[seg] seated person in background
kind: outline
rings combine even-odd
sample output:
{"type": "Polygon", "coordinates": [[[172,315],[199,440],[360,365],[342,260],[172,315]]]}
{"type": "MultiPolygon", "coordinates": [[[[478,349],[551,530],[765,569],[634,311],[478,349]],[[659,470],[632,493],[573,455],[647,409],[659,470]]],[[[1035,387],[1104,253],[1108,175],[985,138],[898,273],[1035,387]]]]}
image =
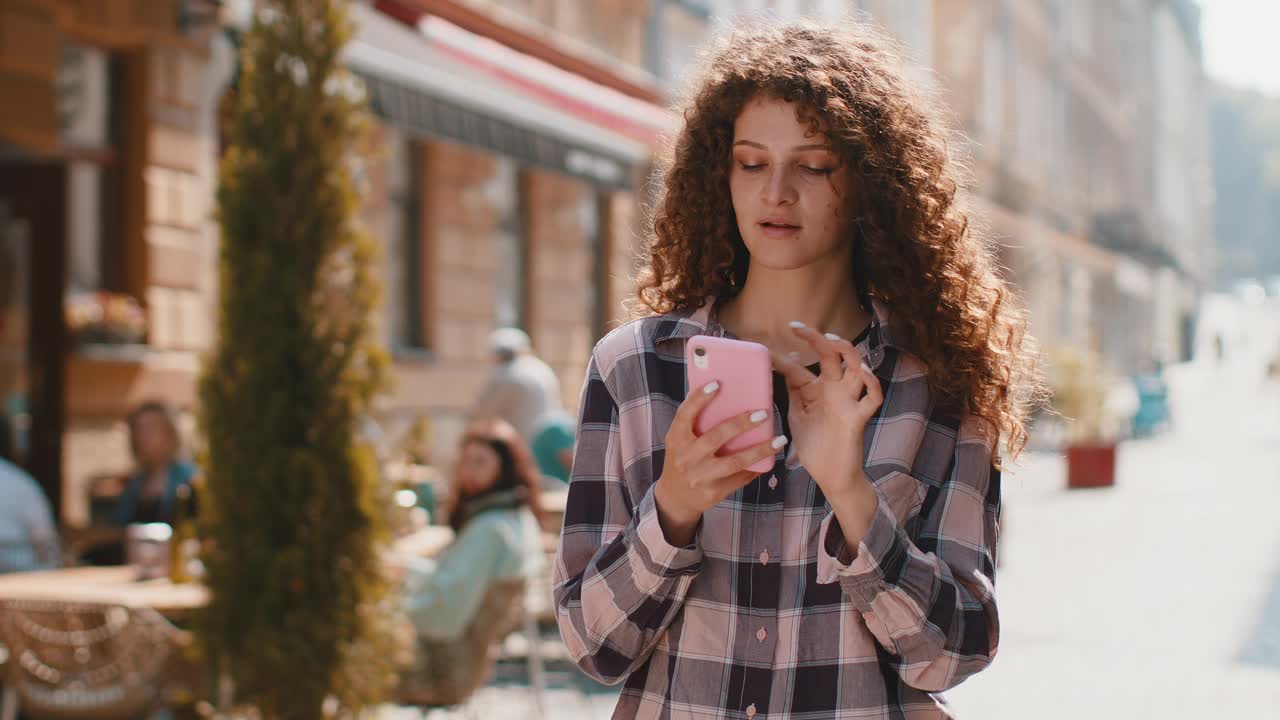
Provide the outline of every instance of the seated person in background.
{"type": "Polygon", "coordinates": [[[437,562],[426,558],[415,559],[407,568],[405,608],[420,637],[452,641],[464,632],[489,584],[496,581],[529,578],[546,569],[538,522],[540,484],[526,450],[513,427],[504,421],[494,420],[473,424],[461,440],[459,459],[454,472],[453,490],[448,501],[448,520],[457,537],[437,562]]]}
{"type": "Polygon", "coordinates": [[[524,600],[514,596],[502,608],[484,607],[493,604],[489,590],[508,581],[525,581],[546,572],[538,519],[540,482],[527,450],[512,425],[496,419],[473,424],[461,439],[459,460],[454,471],[448,518],[457,538],[438,560],[419,558],[409,561],[404,580],[404,609],[416,632],[415,665],[403,678],[420,702],[452,699],[484,670],[489,640],[500,639],[502,632],[514,630],[510,610],[524,600]],[[505,617],[484,614],[501,611],[505,617]]]}
{"type": "MultiPolygon", "coordinates": [[[[176,496],[180,487],[191,484],[198,474],[196,466],[180,459],[181,447],[180,435],[174,411],[165,404],[152,401],[140,405],[128,415],[129,442],[136,468],[127,478],[118,499],[114,515],[114,524],[122,528],[135,523],[173,523],[176,496]]],[[[93,565],[120,565],[126,562],[123,537],[119,541],[106,542],[92,546],[82,554],[83,562],[93,565]]]]}
{"type": "Polygon", "coordinates": [[[135,409],[128,417],[130,446],[137,468],[129,478],[119,499],[116,516],[117,525],[124,526],[134,523],[172,522],[175,497],[179,487],[192,483],[198,471],[195,465],[180,459],[181,446],[180,435],[173,410],[163,403],[147,402],[135,409]]]}
{"type": "Polygon", "coordinates": [[[573,458],[573,451],[575,439],[576,420],[563,410],[555,410],[543,416],[535,426],[532,448],[538,467],[544,478],[553,479],[564,484],[568,484],[573,458]]]}
{"type": "Polygon", "coordinates": [[[4,498],[0,505],[0,573],[21,572],[53,568],[60,564],[59,542],[49,503],[42,489],[29,474],[16,465],[12,444],[12,431],[5,416],[0,415],[0,498],[4,498]]]}

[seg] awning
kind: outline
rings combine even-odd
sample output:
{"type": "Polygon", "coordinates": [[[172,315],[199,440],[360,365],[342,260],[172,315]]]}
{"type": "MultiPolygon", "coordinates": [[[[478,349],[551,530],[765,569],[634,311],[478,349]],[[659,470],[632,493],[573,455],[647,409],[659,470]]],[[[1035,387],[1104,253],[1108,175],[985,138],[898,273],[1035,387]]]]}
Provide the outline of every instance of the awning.
{"type": "Polygon", "coordinates": [[[368,6],[354,5],[350,9],[357,33],[346,49],[346,63],[365,80],[375,112],[407,133],[461,142],[609,187],[632,188],[638,168],[648,165],[654,140],[662,129],[657,124],[669,119],[669,113],[641,100],[627,96],[453,26],[437,18],[426,18],[413,29],[368,6]],[[594,92],[630,117],[593,111],[595,105],[575,95],[594,92]]]}

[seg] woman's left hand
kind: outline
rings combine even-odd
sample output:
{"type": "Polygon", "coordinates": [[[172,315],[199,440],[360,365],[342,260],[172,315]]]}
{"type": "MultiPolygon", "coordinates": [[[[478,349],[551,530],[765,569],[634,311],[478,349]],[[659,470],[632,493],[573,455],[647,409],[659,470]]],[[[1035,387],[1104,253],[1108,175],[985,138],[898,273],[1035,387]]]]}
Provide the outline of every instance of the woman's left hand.
{"type": "Polygon", "coordinates": [[[863,434],[867,423],[884,401],[880,383],[850,342],[832,335],[824,335],[809,327],[792,324],[792,331],[814,348],[820,358],[820,375],[816,376],[808,369],[793,359],[773,353],[774,365],[785,377],[790,397],[788,417],[792,434],[792,445],[799,461],[808,471],[833,506],[839,499],[865,494],[867,481],[863,472],[863,434]]]}

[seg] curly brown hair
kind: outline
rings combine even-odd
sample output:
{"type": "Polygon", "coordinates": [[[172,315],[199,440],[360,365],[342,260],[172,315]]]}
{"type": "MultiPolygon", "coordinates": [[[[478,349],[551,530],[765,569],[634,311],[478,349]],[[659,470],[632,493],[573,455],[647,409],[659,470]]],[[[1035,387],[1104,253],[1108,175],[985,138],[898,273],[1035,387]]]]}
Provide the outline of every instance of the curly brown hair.
{"type": "Polygon", "coordinates": [[[749,253],[737,226],[728,183],[735,121],[748,101],[761,94],[797,104],[799,119],[827,138],[849,174],[850,189],[842,209],[854,247],[851,277],[861,298],[880,301],[893,314],[894,338],[927,364],[930,385],[940,402],[952,402],[1004,434],[1007,453],[1016,457],[1027,441],[1026,419],[1031,405],[1045,399],[1034,340],[1028,335],[1025,312],[998,273],[993,244],[971,224],[960,190],[965,171],[949,150],[947,129],[936,102],[906,80],[901,51],[878,31],[863,22],[827,27],[803,23],[741,25],[712,48],[681,109],[684,122],[658,166],[656,198],[651,212],[648,257],[638,279],[638,311],[660,313],[695,308],[707,300],[732,297],[746,280],[749,253]]]}

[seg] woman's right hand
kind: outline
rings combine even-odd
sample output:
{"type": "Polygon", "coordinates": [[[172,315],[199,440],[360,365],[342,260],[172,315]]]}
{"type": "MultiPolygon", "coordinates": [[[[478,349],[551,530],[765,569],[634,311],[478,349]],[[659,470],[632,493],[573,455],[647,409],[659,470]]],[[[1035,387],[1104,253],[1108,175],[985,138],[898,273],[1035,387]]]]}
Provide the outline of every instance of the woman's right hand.
{"type": "Polygon", "coordinates": [[[666,435],[664,466],[655,488],[655,498],[660,523],[667,541],[674,546],[684,546],[690,543],[703,513],[752,481],[759,473],[746,469],[762,459],[771,457],[788,441],[783,435],[724,456],[716,456],[724,444],[768,418],[768,412],[762,409],[725,420],[699,437],[694,431],[694,421],[719,390],[719,383],[713,382],[700,390],[690,394],[678,409],[666,435]]]}

